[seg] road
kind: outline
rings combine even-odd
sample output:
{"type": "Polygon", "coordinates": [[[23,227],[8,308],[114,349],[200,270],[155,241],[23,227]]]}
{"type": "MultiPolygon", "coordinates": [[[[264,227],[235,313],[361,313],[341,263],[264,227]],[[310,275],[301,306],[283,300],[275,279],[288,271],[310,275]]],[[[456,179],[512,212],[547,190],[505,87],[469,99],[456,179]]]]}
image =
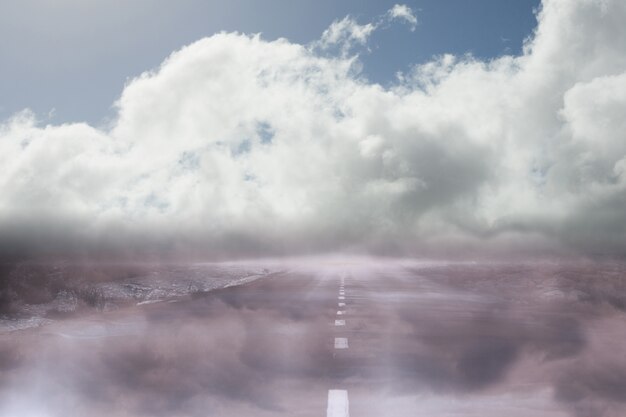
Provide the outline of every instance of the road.
{"type": "Polygon", "coordinates": [[[623,398],[626,357],[622,355],[626,331],[622,311],[601,310],[565,296],[538,296],[532,280],[515,280],[519,272],[459,267],[452,271],[446,269],[376,266],[345,263],[291,269],[244,285],[226,288],[175,302],[156,303],[90,317],[68,319],[3,340],[0,355],[2,415],[41,416],[330,416],[334,417],[407,416],[560,416],[589,415],[618,416],[626,410],[623,398]],[[611,371],[593,364],[612,362],[611,371]],[[448,279],[456,274],[467,280],[448,279]]]}

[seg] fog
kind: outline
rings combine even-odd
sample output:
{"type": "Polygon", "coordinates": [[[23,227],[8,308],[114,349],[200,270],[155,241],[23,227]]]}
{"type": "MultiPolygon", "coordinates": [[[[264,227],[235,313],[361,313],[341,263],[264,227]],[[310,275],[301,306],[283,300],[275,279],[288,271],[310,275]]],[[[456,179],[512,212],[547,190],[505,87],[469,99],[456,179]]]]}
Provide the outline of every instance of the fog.
{"type": "Polygon", "coordinates": [[[311,415],[323,413],[328,387],[350,385],[354,415],[470,415],[497,416],[505,409],[509,415],[566,416],[620,416],[625,412],[626,362],[622,353],[626,328],[623,324],[626,295],[623,263],[454,263],[362,259],[332,260],[261,265],[267,275],[239,286],[175,295],[152,304],[119,304],[118,309],[79,308],[64,315],[49,315],[49,323],[22,331],[3,331],[0,335],[0,415],[51,416],[74,414],[94,416],[311,415]],[[351,348],[342,356],[332,351],[332,339],[336,306],[335,289],[340,275],[347,276],[351,348]]]}

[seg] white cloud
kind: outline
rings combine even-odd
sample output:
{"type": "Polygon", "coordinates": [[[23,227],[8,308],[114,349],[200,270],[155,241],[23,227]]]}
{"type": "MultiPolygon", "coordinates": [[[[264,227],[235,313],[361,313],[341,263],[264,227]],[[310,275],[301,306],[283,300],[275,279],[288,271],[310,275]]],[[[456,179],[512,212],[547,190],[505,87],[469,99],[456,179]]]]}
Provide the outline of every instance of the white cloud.
{"type": "MultiPolygon", "coordinates": [[[[540,14],[537,32],[522,55],[484,62],[470,58],[446,56],[404,74],[400,83],[389,90],[361,80],[352,56],[327,57],[310,48],[283,40],[268,42],[256,36],[222,33],[201,40],[172,54],[160,67],[129,82],[117,103],[118,117],[108,131],[81,124],[42,126],[26,111],[0,125],[0,224],[4,248],[65,245],[75,248],[140,248],[221,253],[324,251],[351,248],[392,252],[413,252],[455,246],[485,248],[510,247],[542,250],[549,246],[607,253],[626,253],[626,146],[623,138],[626,116],[626,31],[621,24],[626,17],[626,5],[619,0],[546,1],[540,14]]],[[[365,42],[373,28],[357,25],[349,18],[336,23],[322,36],[322,42],[365,42]]]]}
{"type": "Polygon", "coordinates": [[[346,58],[351,51],[356,46],[364,46],[367,42],[372,34],[382,26],[395,20],[399,20],[408,22],[410,26],[410,30],[414,31],[418,21],[409,6],[396,4],[384,14],[380,16],[375,20],[361,25],[352,16],[347,16],[342,19],[332,22],[329,28],[324,31],[320,40],[312,43],[313,49],[318,48],[323,51],[335,49],[339,51],[341,56],[346,58]]]}
{"type": "Polygon", "coordinates": [[[395,4],[387,13],[390,19],[398,19],[406,21],[410,25],[411,31],[414,31],[417,25],[417,19],[412,9],[406,5],[400,4],[395,4]]]}
{"type": "Polygon", "coordinates": [[[367,41],[369,37],[376,29],[377,25],[373,23],[369,23],[362,25],[358,24],[352,17],[347,16],[341,20],[334,21],[329,28],[324,31],[320,40],[317,45],[324,49],[330,48],[334,46],[340,46],[345,56],[354,44],[360,45],[364,45],[367,41]]]}

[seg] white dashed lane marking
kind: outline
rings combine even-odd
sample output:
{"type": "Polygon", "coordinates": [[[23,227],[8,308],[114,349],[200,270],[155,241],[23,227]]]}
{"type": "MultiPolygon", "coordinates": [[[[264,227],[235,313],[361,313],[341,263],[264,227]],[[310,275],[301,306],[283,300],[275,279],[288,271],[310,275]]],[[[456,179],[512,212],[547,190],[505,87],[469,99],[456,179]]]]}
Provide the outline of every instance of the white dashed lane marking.
{"type": "Polygon", "coordinates": [[[345,390],[329,390],[328,395],[327,417],[349,417],[349,407],[348,392],[345,390]]]}
{"type": "MultiPolygon", "coordinates": [[[[349,417],[349,409],[348,390],[332,389],[328,391],[328,396],[327,417],[349,417]]],[[[348,339],[345,337],[336,337],[334,340],[334,349],[348,349],[348,339]]],[[[344,277],[342,277],[339,292],[338,300],[345,300],[344,277]]],[[[335,319],[335,326],[346,326],[346,320],[344,319],[335,319]]],[[[345,307],[347,303],[339,301],[337,306],[340,308],[345,307]]],[[[340,316],[345,315],[346,312],[342,310],[338,310],[336,315],[340,316]]]]}
{"type": "Polygon", "coordinates": [[[348,339],[343,337],[337,337],[339,338],[335,338],[334,345],[335,349],[348,349],[348,339]]]}

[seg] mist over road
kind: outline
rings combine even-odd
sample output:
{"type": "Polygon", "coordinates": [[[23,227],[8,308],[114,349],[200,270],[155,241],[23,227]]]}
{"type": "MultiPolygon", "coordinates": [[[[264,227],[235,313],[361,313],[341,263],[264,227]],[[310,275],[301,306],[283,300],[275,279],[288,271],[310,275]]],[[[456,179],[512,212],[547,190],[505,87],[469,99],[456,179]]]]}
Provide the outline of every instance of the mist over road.
{"type": "Polygon", "coordinates": [[[302,263],[247,283],[155,303],[146,303],[112,311],[57,318],[40,327],[0,334],[0,416],[7,416],[317,416],[519,416],[625,416],[626,412],[626,323],[624,316],[626,285],[622,264],[524,264],[331,261],[302,263]]]}

